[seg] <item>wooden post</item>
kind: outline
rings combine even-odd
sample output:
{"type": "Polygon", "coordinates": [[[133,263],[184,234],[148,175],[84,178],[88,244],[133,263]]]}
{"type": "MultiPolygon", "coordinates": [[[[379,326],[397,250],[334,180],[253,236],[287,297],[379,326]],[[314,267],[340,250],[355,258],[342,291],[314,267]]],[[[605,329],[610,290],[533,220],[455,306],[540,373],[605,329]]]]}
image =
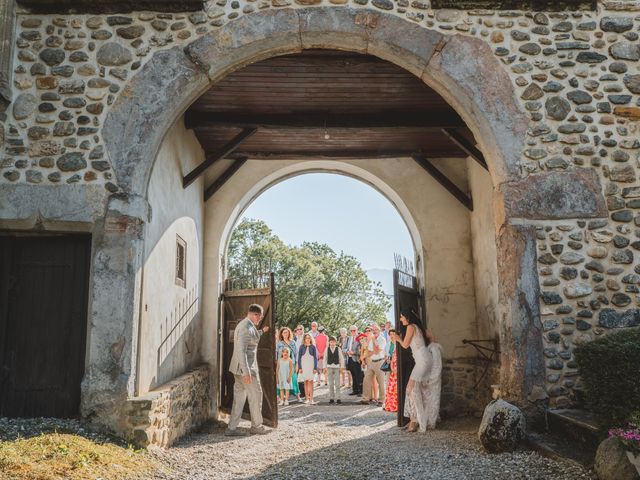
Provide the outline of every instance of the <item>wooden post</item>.
{"type": "Polygon", "coordinates": [[[15,40],[14,36],[15,32],[15,0],[0,0],[0,112],[4,112],[12,101],[12,79],[13,47],[15,40]]]}

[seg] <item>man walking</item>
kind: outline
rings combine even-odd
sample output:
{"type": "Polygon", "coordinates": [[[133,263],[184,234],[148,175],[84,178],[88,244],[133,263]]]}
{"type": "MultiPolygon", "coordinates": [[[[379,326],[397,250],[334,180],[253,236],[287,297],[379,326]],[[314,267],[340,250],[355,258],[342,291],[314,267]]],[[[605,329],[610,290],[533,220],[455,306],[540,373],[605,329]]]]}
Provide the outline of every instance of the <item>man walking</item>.
{"type": "Polygon", "coordinates": [[[257,362],[257,349],[260,336],[269,330],[268,326],[258,331],[257,326],[263,318],[264,312],[262,306],[253,303],[248,310],[247,317],[238,323],[234,332],[234,348],[229,368],[230,372],[234,374],[234,392],[233,403],[228,427],[224,434],[228,436],[245,436],[245,431],[237,430],[245,403],[248,398],[251,418],[250,434],[264,434],[270,432],[262,425],[263,419],[261,411],[263,394],[261,387],[257,362]]]}
{"type": "Polygon", "coordinates": [[[364,391],[361,403],[366,404],[372,400],[372,380],[375,375],[378,384],[379,398],[380,403],[384,406],[385,400],[385,383],[384,374],[380,369],[386,353],[386,342],[381,333],[379,325],[374,323],[372,327],[372,333],[370,334],[367,348],[372,354],[366,360],[367,367],[364,379],[364,391]]]}

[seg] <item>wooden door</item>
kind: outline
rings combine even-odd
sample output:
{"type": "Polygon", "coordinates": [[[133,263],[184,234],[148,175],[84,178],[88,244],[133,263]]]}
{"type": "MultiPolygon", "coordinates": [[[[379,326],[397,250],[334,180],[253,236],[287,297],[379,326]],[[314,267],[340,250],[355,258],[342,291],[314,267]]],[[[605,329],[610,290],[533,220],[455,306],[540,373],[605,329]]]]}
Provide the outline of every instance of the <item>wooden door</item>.
{"type": "Polygon", "coordinates": [[[90,237],[86,235],[51,235],[23,236],[0,233],[0,380],[0,416],[19,417],[73,417],[79,413],[80,399],[80,386],[84,372],[86,339],[90,244],[90,237]]]}
{"type": "MultiPolygon", "coordinates": [[[[400,321],[400,312],[405,309],[410,309],[414,311],[422,321],[425,326],[425,318],[422,300],[418,287],[417,279],[413,276],[396,269],[394,273],[395,319],[395,327],[397,332],[404,336],[406,332],[406,327],[404,327],[400,321]]],[[[406,389],[412,369],[415,364],[410,348],[405,349],[397,344],[397,383],[398,401],[397,420],[398,426],[403,426],[410,420],[405,415],[404,410],[406,393],[406,389]]]]}
{"type": "MultiPolygon", "coordinates": [[[[277,426],[278,416],[276,386],[275,331],[274,284],[272,275],[270,275],[268,284],[265,288],[233,289],[233,282],[229,281],[225,282],[226,286],[222,302],[222,337],[221,360],[222,367],[220,391],[221,395],[220,402],[221,410],[230,413],[233,402],[234,375],[229,372],[229,367],[234,345],[234,333],[236,325],[246,317],[248,307],[252,304],[260,304],[264,309],[264,317],[258,328],[269,326],[269,331],[261,336],[258,346],[257,359],[263,395],[262,410],[264,423],[273,427],[277,426]]],[[[245,406],[245,414],[249,413],[248,402],[245,406]]]]}

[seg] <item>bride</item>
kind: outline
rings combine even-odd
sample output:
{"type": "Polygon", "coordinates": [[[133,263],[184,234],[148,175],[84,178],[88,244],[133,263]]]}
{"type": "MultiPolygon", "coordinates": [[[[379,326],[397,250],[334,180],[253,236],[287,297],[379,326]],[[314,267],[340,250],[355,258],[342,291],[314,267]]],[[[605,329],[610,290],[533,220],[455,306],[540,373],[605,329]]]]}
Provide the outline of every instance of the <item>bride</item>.
{"type": "Polygon", "coordinates": [[[400,321],[406,328],[406,335],[402,339],[398,334],[394,334],[393,340],[397,342],[405,349],[410,347],[415,363],[407,385],[405,403],[405,410],[411,419],[407,428],[408,432],[424,431],[428,428],[433,430],[438,419],[440,400],[441,347],[437,344],[430,345],[430,340],[420,321],[413,311],[403,311],[400,316],[400,321]]]}

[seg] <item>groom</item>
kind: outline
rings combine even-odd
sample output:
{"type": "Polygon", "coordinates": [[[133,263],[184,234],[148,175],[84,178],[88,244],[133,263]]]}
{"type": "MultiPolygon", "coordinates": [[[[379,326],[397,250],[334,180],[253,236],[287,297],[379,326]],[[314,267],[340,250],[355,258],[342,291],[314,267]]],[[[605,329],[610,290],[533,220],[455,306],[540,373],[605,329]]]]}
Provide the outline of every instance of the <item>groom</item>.
{"type": "Polygon", "coordinates": [[[224,434],[228,436],[246,436],[246,432],[237,429],[244,408],[245,402],[248,398],[251,417],[251,425],[250,434],[264,434],[270,432],[262,425],[263,419],[261,411],[263,394],[261,388],[257,360],[257,349],[260,336],[269,330],[268,325],[259,331],[257,327],[264,315],[263,307],[253,303],[248,310],[247,317],[237,324],[234,334],[234,349],[229,368],[230,372],[234,374],[234,384],[233,403],[228,427],[224,434]]]}

